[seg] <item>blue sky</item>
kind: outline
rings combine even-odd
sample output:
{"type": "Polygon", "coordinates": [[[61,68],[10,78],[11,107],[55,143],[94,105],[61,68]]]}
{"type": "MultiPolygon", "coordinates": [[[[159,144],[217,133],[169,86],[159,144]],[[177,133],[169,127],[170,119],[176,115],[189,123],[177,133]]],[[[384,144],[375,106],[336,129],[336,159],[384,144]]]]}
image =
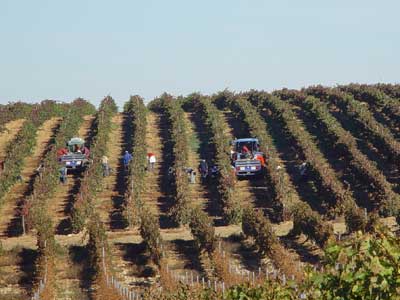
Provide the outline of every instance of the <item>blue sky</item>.
{"type": "Polygon", "coordinates": [[[119,0],[114,1],[90,0],[51,1],[37,0],[0,0],[0,103],[19,100],[31,102],[48,98],[66,101],[81,96],[97,104],[104,96],[111,94],[120,105],[132,94],[139,94],[149,101],[165,91],[177,95],[193,92],[211,93],[227,88],[236,91],[251,89],[273,90],[284,87],[295,88],[313,84],[333,85],[338,83],[359,82],[399,82],[400,62],[400,1],[342,0],[329,1],[305,0],[301,1],[291,0],[272,1],[250,0],[187,1],[182,0],[152,1],[119,0]]]}

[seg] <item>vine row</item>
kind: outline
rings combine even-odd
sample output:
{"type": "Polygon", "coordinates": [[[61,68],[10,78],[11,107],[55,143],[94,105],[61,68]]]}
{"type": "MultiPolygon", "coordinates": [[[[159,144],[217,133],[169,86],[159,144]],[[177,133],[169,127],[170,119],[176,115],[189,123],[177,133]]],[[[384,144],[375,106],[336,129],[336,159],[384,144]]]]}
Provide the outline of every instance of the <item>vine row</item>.
{"type": "Polygon", "coordinates": [[[393,191],[391,184],[387,181],[385,177],[377,168],[357,147],[357,143],[354,137],[340,125],[340,124],[330,113],[326,104],[314,97],[310,96],[305,99],[304,104],[308,112],[312,114],[330,135],[335,139],[335,143],[342,148],[344,148],[351,157],[351,164],[355,166],[356,169],[372,183],[378,194],[376,198],[377,203],[381,208],[383,215],[394,215],[398,212],[400,203],[400,196],[393,191]]]}
{"type": "Polygon", "coordinates": [[[29,197],[25,198],[22,213],[25,217],[26,225],[28,229],[34,227],[37,232],[38,255],[36,261],[36,281],[37,285],[41,279],[46,278],[46,283],[41,295],[41,299],[54,299],[54,280],[55,270],[54,259],[56,248],[53,222],[47,211],[47,204],[54,194],[59,183],[59,166],[57,156],[57,149],[64,146],[66,141],[75,135],[78,131],[80,125],[83,121],[83,115],[95,111],[95,107],[82,99],[78,99],[71,103],[70,108],[64,117],[61,123],[53,143],[49,146],[49,150],[42,161],[42,167],[40,173],[36,176],[32,191],[29,197]]]}
{"type": "MultiPolygon", "coordinates": [[[[125,104],[124,111],[132,120],[132,138],[133,144],[132,155],[133,157],[130,163],[126,184],[128,188],[125,196],[126,200],[126,218],[130,226],[139,225],[139,231],[152,260],[160,269],[164,267],[164,262],[162,259],[162,241],[158,219],[145,205],[142,196],[145,186],[146,167],[147,161],[146,156],[147,152],[146,139],[147,111],[142,98],[138,96],[132,96],[129,101],[125,104]]],[[[160,272],[162,277],[167,274],[160,272]]]]}
{"type": "Polygon", "coordinates": [[[219,111],[209,98],[199,97],[193,104],[196,110],[201,116],[204,122],[207,126],[212,138],[211,138],[210,142],[213,146],[215,155],[215,161],[219,171],[218,178],[218,188],[223,206],[223,213],[225,220],[228,224],[240,223],[241,218],[241,205],[237,196],[235,198],[235,187],[236,179],[231,167],[229,139],[225,133],[226,127],[220,115],[219,111]]]}
{"type": "Polygon", "coordinates": [[[326,88],[319,86],[316,87],[308,88],[306,91],[307,94],[312,95],[323,100],[331,102],[346,112],[350,116],[356,119],[363,128],[372,136],[379,141],[379,147],[385,148],[391,155],[394,162],[400,161],[400,143],[394,138],[389,129],[378,122],[376,120],[372,114],[364,104],[356,100],[352,96],[336,89],[326,88]]]}
{"type": "Polygon", "coordinates": [[[78,193],[75,196],[71,217],[72,230],[76,233],[81,231],[84,227],[91,210],[93,202],[102,187],[103,175],[102,158],[107,152],[107,144],[109,140],[109,135],[111,130],[112,118],[118,110],[114,100],[109,95],[103,99],[95,116],[92,127],[95,131],[91,133],[93,137],[89,146],[91,159],[90,164],[85,173],[81,181],[78,193]]]}
{"type": "Polygon", "coordinates": [[[350,193],[342,184],[338,179],[334,171],[316,145],[311,134],[304,130],[304,124],[299,120],[288,102],[282,100],[274,96],[272,96],[262,103],[264,105],[272,110],[276,117],[282,121],[285,127],[295,139],[297,144],[301,149],[312,171],[317,175],[319,180],[326,191],[332,195],[333,195],[336,201],[335,206],[336,213],[345,213],[347,223],[349,231],[360,230],[359,226],[363,227],[366,223],[365,214],[357,205],[350,193]]]}
{"type": "Polygon", "coordinates": [[[130,161],[128,174],[126,183],[127,189],[125,197],[126,208],[125,212],[127,223],[131,226],[136,225],[141,213],[140,211],[143,206],[142,194],[145,187],[145,177],[147,161],[146,160],[147,151],[146,142],[146,128],[147,120],[146,116],[147,112],[142,98],[138,96],[132,96],[126,104],[124,109],[126,114],[132,119],[132,139],[133,143],[132,148],[132,160],[130,161]]]}
{"type": "Polygon", "coordinates": [[[42,103],[29,110],[26,108],[29,112],[24,111],[19,113],[25,113],[27,118],[22,127],[19,131],[14,139],[9,142],[6,148],[3,169],[4,169],[0,177],[0,207],[2,206],[5,196],[9,190],[17,181],[24,166],[25,158],[31,154],[36,145],[37,131],[44,122],[49,119],[56,116],[63,116],[65,105],[58,104],[54,101],[43,101],[42,103]]]}
{"type": "Polygon", "coordinates": [[[248,101],[244,98],[239,97],[231,99],[231,108],[238,113],[239,119],[246,123],[252,135],[257,136],[259,140],[261,150],[269,155],[266,162],[269,180],[272,184],[275,191],[275,197],[278,202],[283,204],[285,212],[281,211],[283,220],[283,212],[287,217],[291,216],[293,220],[293,233],[299,234],[303,233],[316,242],[319,246],[324,247],[328,240],[333,234],[333,230],[332,226],[325,222],[319,214],[313,211],[309,205],[300,201],[297,193],[294,188],[287,172],[284,166],[280,160],[278,151],[275,146],[272,136],[269,132],[266,124],[255,107],[248,101]],[[319,222],[320,226],[314,226],[315,222],[319,222]]]}

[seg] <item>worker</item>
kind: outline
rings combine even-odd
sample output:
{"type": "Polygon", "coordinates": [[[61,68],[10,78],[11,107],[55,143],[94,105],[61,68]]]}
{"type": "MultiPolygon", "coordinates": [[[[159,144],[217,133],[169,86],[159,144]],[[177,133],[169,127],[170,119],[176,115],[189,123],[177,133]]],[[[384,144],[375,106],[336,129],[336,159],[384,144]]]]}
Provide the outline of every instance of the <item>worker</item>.
{"type": "Polygon", "coordinates": [[[243,145],[241,153],[242,153],[242,154],[245,158],[249,158],[250,156],[250,151],[246,145],[243,145]]]}
{"type": "Polygon", "coordinates": [[[190,182],[191,184],[195,184],[196,182],[196,172],[192,169],[191,168],[190,177],[190,182]]]}
{"type": "Polygon", "coordinates": [[[200,162],[198,169],[200,174],[201,174],[201,176],[203,180],[207,178],[208,174],[208,165],[206,161],[207,160],[202,159],[200,162]]]}
{"type": "Polygon", "coordinates": [[[175,172],[173,167],[171,165],[168,169],[168,179],[171,180],[172,180],[175,172]]]}
{"type": "Polygon", "coordinates": [[[184,170],[187,174],[189,182],[190,183],[192,184],[196,183],[195,176],[196,178],[196,172],[192,169],[194,168],[186,167],[185,166],[184,170]]]}
{"type": "Polygon", "coordinates": [[[68,152],[67,148],[64,147],[60,149],[57,151],[57,157],[60,158],[62,156],[67,154],[68,152]]]}
{"type": "Polygon", "coordinates": [[[3,173],[4,169],[4,161],[0,161],[0,175],[3,173]]]}
{"type": "Polygon", "coordinates": [[[124,168],[127,172],[129,166],[129,162],[132,160],[132,156],[126,149],[124,156],[123,154],[123,160],[124,168]]]}
{"type": "Polygon", "coordinates": [[[63,165],[60,169],[60,181],[62,184],[66,184],[67,182],[67,172],[68,172],[66,167],[64,166],[63,165]]]}
{"type": "Polygon", "coordinates": [[[108,158],[106,155],[103,155],[102,158],[102,163],[103,177],[105,177],[109,176],[109,171],[110,171],[109,167],[108,158]]]}
{"type": "Polygon", "coordinates": [[[259,160],[261,164],[261,166],[264,166],[265,165],[265,161],[263,155],[257,154],[256,154],[254,158],[257,160],[259,160]]]}
{"type": "Polygon", "coordinates": [[[230,156],[231,160],[236,160],[236,156],[235,158],[236,152],[232,149],[230,149],[230,156]]]}
{"type": "Polygon", "coordinates": [[[36,175],[37,173],[42,180],[43,173],[42,175],[44,168],[44,164],[42,163],[40,163],[38,167],[35,169],[36,173],[36,175]]]}
{"type": "Polygon", "coordinates": [[[156,161],[156,157],[154,153],[149,153],[147,154],[148,164],[148,168],[151,172],[155,169],[154,168],[156,161]]]}
{"type": "Polygon", "coordinates": [[[213,179],[217,178],[219,172],[218,167],[217,165],[213,165],[211,168],[211,178],[213,179]]]}
{"type": "Polygon", "coordinates": [[[303,162],[299,167],[299,171],[301,178],[302,181],[307,181],[308,177],[308,172],[307,168],[308,166],[307,162],[303,162]]]}
{"type": "Polygon", "coordinates": [[[82,153],[87,157],[85,158],[89,158],[90,152],[90,151],[85,145],[82,150],[82,153]]]}

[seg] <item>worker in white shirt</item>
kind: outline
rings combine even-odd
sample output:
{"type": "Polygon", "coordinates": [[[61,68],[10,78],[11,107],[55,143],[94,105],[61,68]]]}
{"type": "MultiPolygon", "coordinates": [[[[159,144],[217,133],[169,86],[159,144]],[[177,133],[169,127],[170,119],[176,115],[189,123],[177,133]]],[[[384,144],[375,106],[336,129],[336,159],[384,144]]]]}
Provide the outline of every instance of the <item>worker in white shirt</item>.
{"type": "Polygon", "coordinates": [[[149,153],[147,154],[149,165],[149,171],[153,172],[154,168],[156,161],[156,157],[154,153],[149,153]]]}

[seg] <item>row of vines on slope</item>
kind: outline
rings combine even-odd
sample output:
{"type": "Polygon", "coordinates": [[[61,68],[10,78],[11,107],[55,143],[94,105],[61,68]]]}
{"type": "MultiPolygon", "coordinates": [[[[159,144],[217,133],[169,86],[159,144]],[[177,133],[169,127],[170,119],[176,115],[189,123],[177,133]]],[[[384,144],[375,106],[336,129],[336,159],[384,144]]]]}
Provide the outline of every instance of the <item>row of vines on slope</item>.
{"type": "Polygon", "coordinates": [[[173,171],[172,190],[172,194],[174,202],[170,210],[170,214],[172,218],[177,224],[184,225],[189,223],[190,219],[189,194],[188,177],[187,179],[186,169],[188,165],[188,156],[189,154],[187,125],[185,121],[184,114],[180,101],[172,98],[168,95],[162,95],[161,110],[165,114],[170,131],[170,136],[173,146],[173,150],[172,157],[173,163],[172,167],[173,171]]]}
{"type": "Polygon", "coordinates": [[[386,179],[384,175],[377,168],[357,147],[357,143],[354,137],[342,127],[338,121],[330,114],[327,105],[314,97],[307,97],[304,101],[304,105],[308,112],[314,116],[325,131],[335,139],[335,143],[342,147],[351,157],[351,162],[360,173],[372,183],[378,195],[375,198],[375,207],[380,207],[382,214],[386,216],[396,214],[399,210],[400,200],[400,196],[394,192],[390,183],[386,179]]]}
{"type": "Polygon", "coordinates": [[[211,138],[210,142],[213,146],[215,155],[215,160],[219,170],[218,179],[218,189],[222,201],[224,218],[226,222],[230,224],[235,223],[239,223],[241,219],[241,205],[238,198],[235,195],[235,187],[236,179],[231,167],[229,139],[225,133],[226,128],[219,111],[215,106],[210,99],[203,97],[198,97],[197,99],[193,99],[193,104],[195,107],[196,112],[199,112],[204,122],[207,126],[212,138],[211,138]]]}
{"type": "Polygon", "coordinates": [[[281,244],[278,238],[275,234],[269,219],[264,216],[262,211],[253,209],[252,207],[248,207],[243,210],[242,225],[242,229],[244,234],[249,237],[252,237],[261,255],[265,254],[273,260],[274,265],[287,275],[291,275],[295,277],[296,281],[300,281],[303,276],[302,271],[298,269],[292,254],[281,244]]]}
{"type": "Polygon", "coordinates": [[[352,94],[356,100],[361,101],[367,102],[370,106],[375,107],[380,110],[385,114],[393,121],[396,126],[400,126],[400,102],[397,100],[392,98],[381,91],[376,87],[365,85],[351,84],[346,86],[340,86],[339,89],[345,92],[352,94]]]}
{"type": "Polygon", "coordinates": [[[225,260],[224,261],[216,248],[217,239],[215,233],[212,220],[200,207],[189,207],[189,196],[188,179],[185,169],[188,163],[188,133],[186,129],[187,125],[184,116],[184,112],[181,106],[181,101],[170,97],[164,94],[158,101],[159,108],[166,115],[170,129],[170,135],[173,145],[173,164],[174,174],[173,183],[175,187],[175,193],[172,195],[175,201],[171,209],[171,215],[175,222],[184,225],[188,225],[191,231],[201,261],[210,271],[206,276],[210,278],[216,278],[230,282],[229,273],[229,266],[225,260]]]}
{"type": "Polygon", "coordinates": [[[332,236],[333,232],[332,226],[325,222],[318,213],[313,211],[307,203],[301,202],[290,180],[289,176],[280,159],[272,137],[265,123],[262,119],[257,110],[250,102],[243,98],[238,97],[230,99],[230,106],[236,113],[239,119],[243,121],[249,128],[251,134],[259,139],[261,150],[269,155],[266,161],[267,175],[275,191],[275,196],[278,202],[281,202],[285,208],[287,217],[292,216],[293,222],[293,233],[299,234],[302,233],[309,237],[322,247],[325,245],[332,236]]]}
{"type": "Polygon", "coordinates": [[[92,203],[95,199],[102,186],[103,175],[102,158],[107,152],[107,144],[109,140],[109,134],[111,130],[112,120],[113,115],[117,112],[117,107],[113,99],[108,96],[101,103],[92,125],[93,130],[92,135],[93,136],[91,144],[89,145],[91,162],[85,173],[80,185],[79,191],[75,196],[71,217],[72,228],[74,232],[79,232],[84,228],[87,217],[90,215],[92,207],[92,203]]]}
{"type": "Polygon", "coordinates": [[[145,187],[146,159],[147,150],[146,145],[146,129],[147,119],[146,114],[147,114],[143,99],[138,96],[132,96],[129,101],[125,104],[125,112],[132,122],[132,139],[133,143],[131,151],[132,155],[132,160],[130,161],[127,179],[126,182],[127,189],[125,197],[126,208],[125,212],[127,223],[128,221],[129,226],[137,225],[140,217],[141,211],[140,211],[143,206],[143,192],[145,187]]]}
{"type": "Polygon", "coordinates": [[[60,116],[68,110],[69,104],[65,103],[57,103],[51,100],[45,100],[40,103],[36,104],[32,104],[20,102],[10,103],[6,105],[0,105],[0,133],[5,129],[5,124],[11,121],[18,119],[31,119],[31,117],[36,119],[42,117],[43,117],[47,114],[53,115],[60,116]]]}
{"type": "Polygon", "coordinates": [[[322,100],[331,102],[337,106],[354,119],[358,121],[359,125],[363,127],[372,137],[378,141],[377,147],[385,149],[390,153],[392,162],[400,162],[400,142],[396,140],[389,130],[388,128],[377,122],[373,115],[363,103],[354,99],[354,97],[338,90],[337,89],[325,88],[321,86],[315,86],[317,87],[312,87],[305,90],[306,94],[312,95],[322,100]]]}
{"type": "Polygon", "coordinates": [[[399,105],[400,103],[400,85],[398,84],[385,84],[379,83],[381,84],[375,84],[371,86],[385,93],[387,95],[393,98],[399,105]]]}
{"type": "MultiPolygon", "coordinates": [[[[275,264],[285,273],[294,275],[298,281],[301,277],[301,273],[296,271],[295,265],[291,254],[285,250],[274,233],[268,219],[263,216],[262,212],[254,211],[253,208],[248,207],[243,210],[240,208],[239,220],[242,224],[243,231],[247,236],[251,236],[254,240],[259,249],[260,254],[267,254],[273,259],[275,264]]],[[[229,137],[226,135],[223,121],[219,111],[209,99],[203,98],[193,100],[199,111],[209,123],[213,138],[213,143],[218,144],[218,148],[226,151],[217,152],[224,158],[225,166],[231,170],[229,148],[229,137]]],[[[196,226],[190,226],[193,228],[205,228],[201,230],[197,229],[197,233],[192,229],[192,234],[200,237],[196,239],[202,242],[203,248],[207,251],[214,262],[220,262],[218,254],[214,248],[216,243],[211,241],[215,240],[210,221],[204,217],[196,219],[196,226]]],[[[220,264],[219,269],[216,266],[217,274],[229,273],[223,271],[224,264],[220,264]]],[[[234,172],[230,171],[231,176],[234,176],[234,172]]],[[[201,216],[200,212],[194,214],[201,216]]],[[[217,158],[217,162],[221,161],[217,158]]],[[[261,126],[259,128],[261,133],[261,126]]],[[[234,177],[231,179],[236,180],[234,177]]]]}
{"type": "Polygon", "coordinates": [[[311,169],[316,175],[322,186],[336,199],[335,208],[335,213],[339,214],[344,213],[346,218],[346,223],[349,231],[354,231],[365,228],[367,221],[363,210],[359,208],[351,194],[338,179],[335,172],[329,164],[326,159],[318,148],[310,133],[304,130],[304,124],[298,119],[289,102],[284,101],[274,96],[270,96],[262,100],[262,105],[270,109],[274,113],[275,117],[281,120],[288,131],[295,139],[302,151],[311,169]]]}
{"type": "MultiPolygon", "coordinates": [[[[162,242],[159,224],[157,217],[146,207],[143,201],[143,192],[145,189],[145,177],[147,160],[146,157],[147,150],[146,145],[146,136],[147,110],[141,97],[137,96],[132,96],[129,101],[125,104],[125,113],[132,119],[132,138],[133,144],[132,155],[133,157],[130,163],[126,183],[128,188],[125,196],[126,200],[126,213],[128,222],[130,226],[139,225],[139,230],[148,251],[153,262],[160,268],[164,267],[164,263],[162,260],[162,242]]],[[[162,271],[161,275],[165,275],[162,271]]]]}
{"type": "Polygon", "coordinates": [[[101,190],[103,179],[102,158],[107,152],[107,145],[110,139],[110,135],[112,123],[112,118],[118,110],[114,100],[108,96],[102,100],[94,121],[94,137],[91,146],[91,163],[81,184],[80,191],[74,204],[72,223],[76,231],[82,230],[84,226],[87,228],[88,240],[87,248],[89,255],[89,263],[91,270],[92,292],[92,298],[95,300],[107,299],[114,300],[118,300],[122,297],[109,285],[110,266],[112,265],[108,258],[110,250],[107,240],[106,231],[104,225],[101,221],[100,217],[95,209],[95,202],[97,193],[101,190]]]}
{"type": "Polygon", "coordinates": [[[55,245],[54,228],[51,217],[47,213],[48,202],[54,194],[59,183],[59,165],[57,157],[57,149],[65,145],[65,141],[71,138],[78,132],[80,124],[83,122],[83,115],[92,113],[96,109],[91,104],[81,99],[72,103],[70,110],[67,112],[60,126],[53,142],[42,163],[42,167],[39,175],[35,177],[35,181],[31,195],[25,199],[23,213],[27,216],[28,228],[34,227],[37,231],[38,247],[38,254],[36,262],[36,282],[46,278],[46,284],[44,289],[41,294],[41,299],[54,299],[54,267],[55,245]]]}
{"type": "Polygon", "coordinates": [[[35,108],[29,110],[29,114],[26,114],[27,119],[14,139],[10,141],[6,148],[3,169],[4,169],[0,177],[0,207],[2,204],[3,198],[9,190],[17,181],[24,165],[24,158],[31,154],[36,144],[37,132],[38,128],[47,120],[56,116],[62,116],[65,112],[65,105],[58,104],[54,101],[44,101],[39,105],[35,106],[35,108]]]}

